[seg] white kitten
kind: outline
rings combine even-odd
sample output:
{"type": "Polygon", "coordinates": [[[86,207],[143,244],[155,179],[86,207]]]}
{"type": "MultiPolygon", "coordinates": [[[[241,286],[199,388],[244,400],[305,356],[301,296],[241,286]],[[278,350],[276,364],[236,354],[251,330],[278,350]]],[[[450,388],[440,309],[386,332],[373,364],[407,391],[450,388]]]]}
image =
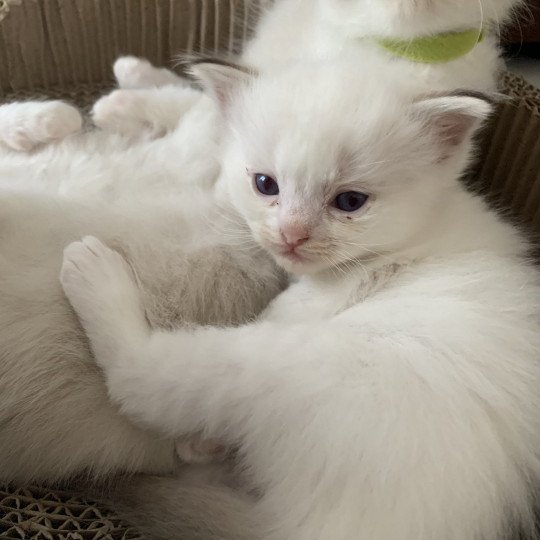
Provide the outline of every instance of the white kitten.
{"type": "MultiPolygon", "coordinates": [[[[160,139],[132,141],[102,132],[79,134],[27,154],[3,150],[0,156],[0,197],[2,208],[0,244],[0,396],[0,482],[57,482],[81,474],[97,480],[116,472],[172,472],[175,460],[175,441],[130,423],[108,402],[101,374],[96,369],[82,331],[62,293],[57,278],[64,244],[91,230],[122,250],[134,267],[145,292],[144,301],[152,326],[172,328],[188,324],[236,324],[252,319],[282,288],[284,279],[270,258],[254,244],[245,225],[234,212],[217,205],[212,191],[219,169],[219,146],[215,137],[196,139],[192,128],[206,122],[208,135],[217,118],[211,108],[202,104],[189,111],[184,127],[160,139]]],[[[43,102],[0,106],[0,134],[9,133],[16,120],[22,149],[51,138],[63,127],[63,114],[78,118],[66,104],[43,102]]],[[[176,447],[184,458],[199,460],[206,444],[176,447]]]]}
{"type": "Polygon", "coordinates": [[[92,237],[66,248],[60,281],[81,320],[108,385],[110,398],[132,419],[176,436],[202,429],[206,435],[239,444],[248,478],[262,492],[249,511],[259,523],[256,533],[241,509],[247,503],[232,491],[200,500],[200,490],[175,492],[161,481],[161,496],[143,483],[134,488],[138,521],[155,520],[150,538],[185,538],[194,518],[186,519],[186,507],[203,516],[208,530],[200,538],[433,540],[501,540],[520,529],[532,535],[534,494],[540,479],[540,325],[538,271],[525,261],[527,246],[517,231],[486,208],[483,202],[465,191],[458,180],[469,160],[472,134],[492,108],[482,97],[455,94],[415,97],[415,86],[396,94],[392,88],[403,83],[387,74],[374,78],[347,62],[318,66],[305,64],[254,78],[243,71],[210,64],[193,69],[216,98],[229,126],[221,185],[249,225],[256,239],[284,268],[298,275],[298,281],[278,297],[258,322],[233,329],[210,327],[174,332],[152,331],[148,326],[138,287],[122,257],[92,237]],[[190,495],[200,503],[195,511],[190,495]]]}
{"type": "MultiPolygon", "coordinates": [[[[254,38],[244,53],[244,61],[260,68],[282,65],[292,58],[301,59],[329,59],[347,56],[357,60],[359,70],[366,60],[374,59],[372,78],[389,70],[401,70],[405,83],[416,83],[419,91],[454,89],[458,87],[488,91],[496,90],[497,74],[502,66],[499,56],[498,29],[522,2],[517,0],[315,0],[278,0],[261,21],[254,38]],[[463,50],[464,54],[450,61],[442,56],[439,62],[427,63],[421,60],[415,62],[391,52],[381,46],[379,38],[391,38],[408,43],[409,53],[416,45],[415,39],[430,36],[440,36],[470,30],[485,34],[481,43],[472,42],[463,50]]],[[[449,51],[451,46],[442,37],[442,48],[449,51]]]]}

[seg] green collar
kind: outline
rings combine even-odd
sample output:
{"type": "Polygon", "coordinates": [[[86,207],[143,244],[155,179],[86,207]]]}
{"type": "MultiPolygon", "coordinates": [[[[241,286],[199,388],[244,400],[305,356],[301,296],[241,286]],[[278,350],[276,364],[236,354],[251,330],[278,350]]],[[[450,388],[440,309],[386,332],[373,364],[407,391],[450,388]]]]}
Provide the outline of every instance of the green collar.
{"type": "Polygon", "coordinates": [[[415,62],[429,64],[443,63],[455,60],[467,54],[475,48],[477,44],[483,40],[484,36],[483,32],[478,29],[471,29],[459,32],[451,32],[421,37],[410,40],[404,40],[389,38],[377,38],[376,41],[379,46],[396,56],[402,57],[415,62]]]}

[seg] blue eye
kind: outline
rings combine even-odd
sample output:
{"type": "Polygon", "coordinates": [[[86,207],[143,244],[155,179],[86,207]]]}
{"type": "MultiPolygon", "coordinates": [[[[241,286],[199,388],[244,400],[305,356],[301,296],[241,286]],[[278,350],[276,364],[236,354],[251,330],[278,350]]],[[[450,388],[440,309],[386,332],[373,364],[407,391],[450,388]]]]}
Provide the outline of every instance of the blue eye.
{"type": "Polygon", "coordinates": [[[262,194],[266,196],[275,196],[279,194],[279,185],[274,179],[269,176],[262,174],[258,173],[254,175],[254,179],[257,190],[262,194]]]}
{"type": "Polygon", "coordinates": [[[349,192],[345,192],[338,195],[335,200],[335,206],[340,210],[347,212],[354,212],[358,210],[365,205],[368,200],[369,196],[365,194],[360,192],[351,191],[349,192]]]}

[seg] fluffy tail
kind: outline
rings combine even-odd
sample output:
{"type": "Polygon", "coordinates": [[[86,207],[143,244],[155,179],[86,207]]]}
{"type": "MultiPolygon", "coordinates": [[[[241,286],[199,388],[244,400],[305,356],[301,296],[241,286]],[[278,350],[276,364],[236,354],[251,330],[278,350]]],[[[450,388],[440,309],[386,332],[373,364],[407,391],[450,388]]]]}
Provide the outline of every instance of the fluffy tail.
{"type": "Polygon", "coordinates": [[[261,536],[256,517],[255,502],[251,498],[224,485],[185,482],[183,478],[170,478],[146,476],[140,476],[120,481],[105,497],[125,521],[134,526],[142,533],[145,539],[158,540],[258,540],[261,536]]]}

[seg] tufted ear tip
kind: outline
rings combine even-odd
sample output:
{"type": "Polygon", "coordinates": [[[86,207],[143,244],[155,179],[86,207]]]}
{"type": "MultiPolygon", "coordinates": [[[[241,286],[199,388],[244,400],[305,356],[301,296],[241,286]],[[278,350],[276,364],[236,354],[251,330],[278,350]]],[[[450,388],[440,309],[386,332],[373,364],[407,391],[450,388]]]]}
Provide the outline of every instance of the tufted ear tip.
{"type": "Polygon", "coordinates": [[[219,105],[223,110],[227,109],[235,93],[238,89],[247,84],[256,76],[255,72],[248,67],[221,60],[211,59],[200,59],[190,62],[187,66],[187,71],[219,105]]]}

